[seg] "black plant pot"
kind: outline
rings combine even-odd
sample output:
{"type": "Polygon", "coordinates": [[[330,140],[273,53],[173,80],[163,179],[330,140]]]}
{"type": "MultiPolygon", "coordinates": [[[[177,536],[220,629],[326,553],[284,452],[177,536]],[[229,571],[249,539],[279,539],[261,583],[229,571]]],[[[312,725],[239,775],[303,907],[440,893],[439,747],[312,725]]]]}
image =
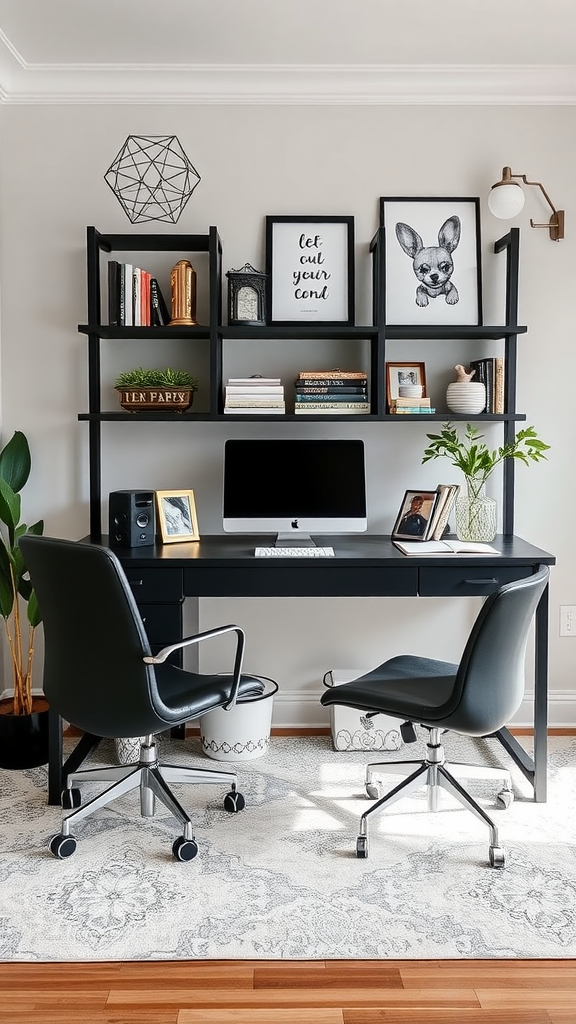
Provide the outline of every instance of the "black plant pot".
{"type": "Polygon", "coordinates": [[[49,756],[49,734],[48,725],[49,715],[47,702],[41,701],[41,710],[34,711],[30,714],[18,716],[11,714],[0,713],[0,768],[12,770],[29,768],[47,764],[49,756]]]}

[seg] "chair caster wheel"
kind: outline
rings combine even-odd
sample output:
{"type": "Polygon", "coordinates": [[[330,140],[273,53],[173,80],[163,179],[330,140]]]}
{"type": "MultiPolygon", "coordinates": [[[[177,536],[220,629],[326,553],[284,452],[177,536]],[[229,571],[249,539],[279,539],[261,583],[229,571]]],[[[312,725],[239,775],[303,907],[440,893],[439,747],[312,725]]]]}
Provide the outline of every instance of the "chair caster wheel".
{"type": "Polygon", "coordinates": [[[237,813],[245,808],[245,799],[242,794],[235,790],[231,790],[224,798],[224,809],[231,813],[237,813]]]}
{"type": "Polygon", "coordinates": [[[72,855],[75,851],[77,846],[77,842],[74,836],[70,835],[64,835],[60,833],[52,837],[49,846],[51,852],[57,859],[64,859],[72,855]]]}
{"type": "Polygon", "coordinates": [[[366,794],[368,798],[376,800],[380,798],[381,794],[381,785],[377,783],[373,782],[366,782],[365,788],[366,794]]]}
{"type": "Polygon", "coordinates": [[[513,802],[514,798],[514,794],[511,790],[503,789],[497,794],[496,799],[496,803],[497,807],[505,809],[509,808],[513,802]]]}
{"type": "Polygon", "coordinates": [[[76,787],[73,788],[67,788],[62,791],[61,798],[61,805],[63,809],[73,809],[81,807],[81,791],[76,787]]]}
{"type": "Polygon", "coordinates": [[[194,839],[188,840],[183,836],[179,836],[174,842],[172,848],[173,856],[180,861],[189,861],[196,857],[198,850],[198,846],[194,839]]]}
{"type": "Polygon", "coordinates": [[[505,865],[505,853],[503,847],[491,846],[489,849],[489,862],[491,867],[496,868],[503,868],[505,865]]]}
{"type": "Polygon", "coordinates": [[[362,835],[357,838],[356,849],[356,854],[357,858],[362,859],[366,859],[368,856],[368,839],[366,835],[362,835]]]}

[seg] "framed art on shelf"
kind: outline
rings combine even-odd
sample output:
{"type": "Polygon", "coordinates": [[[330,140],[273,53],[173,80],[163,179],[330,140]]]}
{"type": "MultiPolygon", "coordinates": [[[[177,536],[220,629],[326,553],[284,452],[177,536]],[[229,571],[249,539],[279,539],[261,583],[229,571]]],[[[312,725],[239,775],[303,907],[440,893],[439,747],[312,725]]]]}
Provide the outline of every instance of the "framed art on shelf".
{"type": "Polygon", "coordinates": [[[426,379],[424,362],[405,362],[386,362],[386,394],[387,406],[390,410],[391,403],[400,396],[400,388],[412,388],[421,389],[419,397],[426,398],[426,379]]]}
{"type": "Polygon", "coordinates": [[[410,539],[416,541],[425,539],[429,523],[439,496],[437,491],[413,490],[406,490],[391,536],[394,539],[410,539]]]}
{"type": "Polygon", "coordinates": [[[194,495],[193,490],[166,490],[164,491],[156,491],[156,508],[159,532],[163,543],[168,543],[196,541],[200,540],[194,495]]]}
{"type": "Polygon", "coordinates": [[[388,325],[435,325],[478,326],[482,324],[482,286],[480,230],[480,203],[478,198],[393,198],[381,197],[380,202],[380,225],[385,228],[384,267],[385,318],[388,325]]]}
{"type": "Polygon", "coordinates": [[[354,218],[350,216],[266,216],[266,227],[267,323],[272,324],[296,325],[305,323],[354,325],[355,306],[354,255],[354,218]]]}

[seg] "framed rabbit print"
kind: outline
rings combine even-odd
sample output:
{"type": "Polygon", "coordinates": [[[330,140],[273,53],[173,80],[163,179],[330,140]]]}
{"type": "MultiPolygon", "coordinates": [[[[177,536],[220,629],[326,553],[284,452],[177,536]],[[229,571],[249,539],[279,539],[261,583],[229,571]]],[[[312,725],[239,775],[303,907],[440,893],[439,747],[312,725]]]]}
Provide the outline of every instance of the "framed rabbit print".
{"type": "Polygon", "coordinates": [[[384,198],[380,198],[380,223],[384,230],[385,317],[387,325],[431,325],[478,326],[482,324],[480,223],[480,204],[478,198],[384,198]]]}

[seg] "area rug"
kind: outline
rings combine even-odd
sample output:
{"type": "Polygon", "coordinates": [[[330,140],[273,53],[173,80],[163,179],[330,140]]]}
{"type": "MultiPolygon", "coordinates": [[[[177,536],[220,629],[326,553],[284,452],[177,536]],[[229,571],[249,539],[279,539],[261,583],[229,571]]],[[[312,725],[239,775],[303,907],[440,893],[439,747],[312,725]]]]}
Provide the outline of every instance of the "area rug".
{"type": "MultiPolygon", "coordinates": [[[[489,830],[445,793],[438,813],[428,813],[424,790],[403,800],[371,823],[369,858],[357,859],[355,850],[359,816],[369,806],[363,785],[365,763],[375,758],[366,752],[334,752],[329,737],[273,737],[266,756],[236,764],[247,807],[234,816],[222,809],[222,786],[177,787],[177,795],[193,816],[199,854],[188,864],[173,859],[170,847],[180,828],[162,808],[153,819],[140,819],[138,797],[130,794],[77,825],[77,853],[59,862],[46,850],[50,836],[59,831],[60,810],[46,804],[46,769],[0,773],[0,958],[6,961],[60,961],[218,959],[445,958],[576,957],[576,738],[552,738],[549,766],[550,792],[547,804],[534,804],[527,780],[514,768],[515,801],[509,809],[493,811],[508,858],[503,871],[488,867],[489,830]]],[[[465,740],[447,733],[445,738],[447,758],[506,766],[509,759],[496,740],[465,740]]],[[[162,741],[161,755],[165,761],[218,766],[201,754],[197,739],[162,741]]],[[[470,788],[490,814],[494,805],[494,783],[475,781],[470,788]]],[[[107,742],[94,754],[94,762],[114,761],[113,745],[107,742]]],[[[384,756],[420,757],[423,743],[384,756]]],[[[98,789],[84,786],[86,797],[98,789]]]]}

